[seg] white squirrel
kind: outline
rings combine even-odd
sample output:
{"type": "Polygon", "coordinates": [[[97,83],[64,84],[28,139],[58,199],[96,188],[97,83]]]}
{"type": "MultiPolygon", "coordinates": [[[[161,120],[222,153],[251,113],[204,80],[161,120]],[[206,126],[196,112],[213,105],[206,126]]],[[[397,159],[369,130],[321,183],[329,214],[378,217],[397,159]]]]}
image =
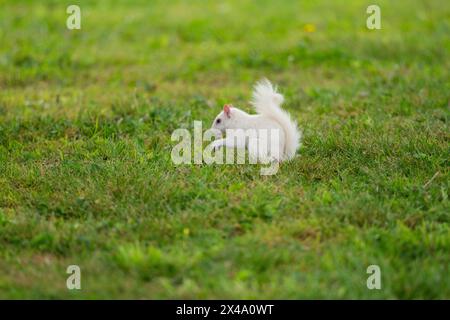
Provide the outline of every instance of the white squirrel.
{"type": "MultiPolygon", "coordinates": [[[[222,139],[218,139],[213,142],[213,149],[216,150],[222,147],[235,148],[246,148],[249,152],[250,156],[257,156],[259,160],[268,155],[270,160],[279,162],[292,159],[295,155],[297,150],[300,146],[301,134],[296,123],[285,110],[281,108],[284,98],[271,83],[268,79],[263,79],[254,85],[253,98],[251,103],[257,114],[249,114],[229,104],[225,105],[222,112],[216,117],[211,127],[219,130],[223,133],[227,132],[227,137],[222,139]],[[257,132],[265,132],[270,131],[277,130],[278,136],[270,134],[270,146],[266,148],[262,156],[260,148],[256,149],[254,143],[252,147],[251,139],[247,136],[243,139],[235,139],[237,135],[230,135],[230,132],[242,131],[252,129],[257,132]]],[[[255,142],[261,143],[261,134],[257,134],[255,142]]]]}

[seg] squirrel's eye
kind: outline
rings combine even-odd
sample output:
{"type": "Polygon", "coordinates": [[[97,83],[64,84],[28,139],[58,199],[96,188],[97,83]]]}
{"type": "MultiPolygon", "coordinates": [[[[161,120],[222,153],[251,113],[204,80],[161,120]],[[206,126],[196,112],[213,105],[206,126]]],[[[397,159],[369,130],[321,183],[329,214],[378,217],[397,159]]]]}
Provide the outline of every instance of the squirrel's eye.
{"type": "Polygon", "coordinates": [[[221,121],[221,119],[217,119],[216,122],[218,125],[221,121]]]}

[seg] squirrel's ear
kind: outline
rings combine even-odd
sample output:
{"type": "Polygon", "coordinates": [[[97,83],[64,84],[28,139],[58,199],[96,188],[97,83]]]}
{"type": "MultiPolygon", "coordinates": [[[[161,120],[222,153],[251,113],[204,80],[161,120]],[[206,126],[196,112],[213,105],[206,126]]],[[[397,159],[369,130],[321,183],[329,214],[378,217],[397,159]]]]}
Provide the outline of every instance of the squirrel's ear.
{"type": "Polygon", "coordinates": [[[223,108],[223,110],[227,117],[230,118],[231,116],[231,108],[229,104],[225,104],[223,108]]]}

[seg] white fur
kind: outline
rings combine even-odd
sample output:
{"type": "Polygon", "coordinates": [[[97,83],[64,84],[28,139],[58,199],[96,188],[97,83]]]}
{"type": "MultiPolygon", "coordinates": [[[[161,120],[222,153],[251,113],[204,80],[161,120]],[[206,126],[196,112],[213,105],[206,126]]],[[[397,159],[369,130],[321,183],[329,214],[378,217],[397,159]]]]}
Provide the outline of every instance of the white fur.
{"type": "MultiPolygon", "coordinates": [[[[281,108],[284,98],[272,85],[267,79],[263,79],[256,84],[254,88],[252,104],[258,114],[252,115],[232,106],[228,116],[223,110],[214,120],[212,127],[220,130],[224,133],[228,129],[241,129],[245,130],[250,129],[265,129],[269,130],[274,129],[279,129],[279,134],[278,145],[274,147],[277,150],[275,160],[279,161],[292,159],[295,155],[297,150],[300,146],[301,132],[297,129],[297,124],[286,111],[281,108]]],[[[225,138],[214,141],[215,148],[226,147],[234,147],[241,148],[246,147],[250,151],[252,149],[247,139],[245,145],[234,142],[234,139],[229,139],[225,138]]]]}

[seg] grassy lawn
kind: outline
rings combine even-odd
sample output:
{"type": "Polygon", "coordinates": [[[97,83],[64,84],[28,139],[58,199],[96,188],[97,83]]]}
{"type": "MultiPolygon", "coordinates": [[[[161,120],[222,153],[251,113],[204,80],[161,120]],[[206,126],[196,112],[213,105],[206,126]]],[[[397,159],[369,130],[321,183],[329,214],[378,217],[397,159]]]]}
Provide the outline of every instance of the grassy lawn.
{"type": "Polygon", "coordinates": [[[450,148],[449,112],[450,74],[450,2],[437,0],[317,1],[167,1],[121,0],[77,1],[82,13],[81,31],[66,29],[66,3],[59,1],[0,0],[0,298],[289,298],[450,298],[449,160],[450,148]],[[261,176],[259,165],[173,165],[171,133],[178,128],[192,128],[194,119],[208,127],[224,103],[230,102],[248,111],[252,84],[264,76],[278,84],[286,99],[285,108],[297,119],[305,135],[298,158],[282,165],[275,176],[261,176]],[[366,29],[366,7],[375,2],[381,7],[382,30],[366,29]],[[66,289],[66,267],[73,264],[81,266],[82,290],[66,289]],[[382,290],[368,290],[366,267],[374,264],[381,267],[382,290]]]}

